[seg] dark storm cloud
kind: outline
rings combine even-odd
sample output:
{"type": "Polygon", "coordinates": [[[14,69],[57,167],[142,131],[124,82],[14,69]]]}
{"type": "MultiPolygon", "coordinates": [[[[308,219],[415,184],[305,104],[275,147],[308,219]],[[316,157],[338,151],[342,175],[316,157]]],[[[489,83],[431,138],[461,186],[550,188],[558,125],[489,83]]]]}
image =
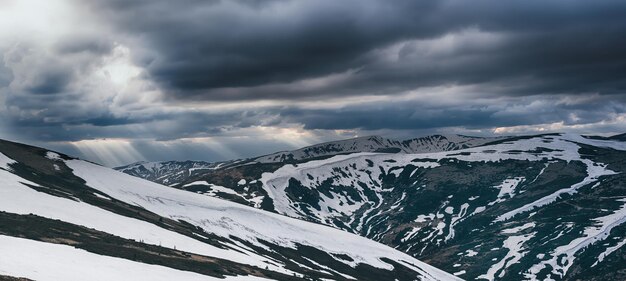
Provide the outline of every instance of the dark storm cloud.
{"type": "MultiPolygon", "coordinates": [[[[3,86],[7,87],[12,82],[10,91],[7,95],[14,97],[18,103],[25,104],[31,103],[35,104],[41,98],[27,98],[28,94],[41,95],[49,95],[66,94],[70,92],[67,88],[72,83],[82,78],[81,74],[100,62],[102,57],[110,53],[115,45],[104,35],[81,35],[60,37],[52,48],[43,49],[34,42],[25,41],[0,50],[4,60],[0,62],[0,83],[4,77],[11,79],[3,86]]],[[[49,103],[50,99],[43,98],[49,103]]]]}
{"type": "Polygon", "coordinates": [[[66,87],[72,80],[73,73],[69,70],[64,68],[54,66],[50,66],[38,70],[38,74],[30,84],[23,89],[31,93],[38,94],[55,94],[63,91],[66,87]]]}
{"type": "Polygon", "coordinates": [[[341,129],[357,129],[369,131],[380,130],[419,130],[455,127],[462,127],[468,129],[480,129],[496,127],[523,126],[546,124],[561,122],[565,125],[574,125],[595,123],[607,119],[609,115],[626,113],[626,107],[623,102],[612,103],[610,98],[597,96],[583,101],[569,103],[561,99],[546,99],[535,97],[528,100],[498,100],[476,103],[469,102],[443,106],[421,104],[421,102],[380,102],[360,104],[333,110],[327,109],[305,110],[294,108],[284,109],[281,113],[284,118],[293,122],[304,124],[306,129],[336,130],[341,129]]]}
{"type": "Polygon", "coordinates": [[[31,34],[28,23],[18,33],[16,42],[0,41],[0,135],[10,133],[22,139],[53,143],[108,138],[131,143],[145,155],[159,155],[157,161],[201,154],[202,145],[198,145],[191,152],[169,152],[163,147],[192,138],[234,138],[239,143],[229,149],[247,151],[249,157],[270,146],[270,137],[258,142],[260,134],[278,134],[286,127],[291,146],[304,144],[293,140],[306,135],[314,141],[337,138],[340,129],[353,135],[375,132],[403,133],[466,130],[490,133],[497,127],[536,126],[542,131],[555,122],[593,132],[616,133],[626,128],[622,121],[626,118],[626,1],[547,1],[365,0],[235,0],[180,0],[86,1],[69,0],[68,13],[53,13],[58,23],[31,34]]]}
{"type": "Polygon", "coordinates": [[[64,38],[58,42],[55,47],[57,53],[61,55],[81,53],[87,53],[95,55],[105,55],[110,53],[114,46],[113,42],[108,38],[105,37],[100,34],[96,35],[94,34],[92,35],[81,35],[70,37],[64,38]]]}
{"type": "Polygon", "coordinates": [[[6,67],[4,63],[0,63],[0,88],[5,88],[9,86],[13,79],[13,74],[11,70],[7,67],[6,67]]]}
{"type": "MultiPolygon", "coordinates": [[[[626,87],[626,36],[626,1],[392,1],[286,1],[176,1],[114,1],[100,2],[99,6],[106,18],[132,36],[137,36],[150,49],[135,55],[136,59],[143,63],[154,79],[167,88],[169,93],[179,98],[224,99],[291,99],[324,95],[392,94],[399,91],[418,87],[445,84],[505,83],[515,79],[525,79],[526,85],[497,94],[523,95],[561,93],[621,93],[626,87]],[[458,33],[468,29],[496,34],[500,39],[493,43],[468,45],[463,42],[442,57],[420,49],[420,41],[458,33]],[[345,72],[351,70],[358,70],[353,76],[334,87],[310,90],[285,87],[279,91],[244,87],[258,87],[345,72]],[[398,54],[398,60],[393,62],[381,60],[376,51],[407,41],[398,54]],[[226,88],[244,88],[237,91],[222,91],[226,88]]],[[[467,34],[470,41],[475,34],[467,34]]]]}
{"type": "MultiPolygon", "coordinates": [[[[146,41],[157,53],[147,66],[155,79],[173,89],[188,91],[225,87],[253,86],[274,82],[284,82],[343,70],[351,66],[360,54],[381,44],[402,37],[408,27],[403,22],[409,16],[396,17],[406,4],[390,6],[380,5],[357,5],[353,2],[299,2],[285,1],[257,2],[253,5],[236,5],[232,2],[209,3],[192,1],[182,3],[147,1],[130,6],[125,1],[120,4],[112,4],[112,18],[120,23],[120,27],[146,36],[146,41]],[[371,19],[382,14],[380,22],[371,19]]],[[[423,10],[432,9],[433,4],[424,2],[423,10]]]]}
{"type": "Polygon", "coordinates": [[[13,82],[13,86],[24,92],[34,94],[54,94],[63,91],[73,78],[73,72],[71,68],[59,63],[59,61],[51,57],[45,57],[34,54],[27,44],[23,44],[18,47],[10,50],[3,50],[4,60],[2,63],[2,69],[6,69],[6,77],[11,79],[3,86],[8,87],[11,82],[13,82]],[[15,75],[15,71],[11,69],[17,66],[23,69],[30,68],[22,75],[15,75]]]}
{"type": "Polygon", "coordinates": [[[254,126],[266,126],[277,125],[280,121],[276,119],[276,113],[270,113],[266,110],[261,111],[235,111],[219,113],[193,112],[182,112],[168,113],[156,112],[152,114],[145,114],[138,116],[115,116],[108,113],[102,113],[98,115],[94,113],[81,113],[77,115],[72,115],[55,112],[47,112],[47,116],[55,116],[46,118],[35,115],[5,120],[12,128],[20,128],[20,136],[41,141],[77,141],[85,139],[116,138],[134,139],[139,135],[145,139],[153,139],[159,141],[165,141],[184,138],[219,136],[235,129],[248,128],[254,126]]]}

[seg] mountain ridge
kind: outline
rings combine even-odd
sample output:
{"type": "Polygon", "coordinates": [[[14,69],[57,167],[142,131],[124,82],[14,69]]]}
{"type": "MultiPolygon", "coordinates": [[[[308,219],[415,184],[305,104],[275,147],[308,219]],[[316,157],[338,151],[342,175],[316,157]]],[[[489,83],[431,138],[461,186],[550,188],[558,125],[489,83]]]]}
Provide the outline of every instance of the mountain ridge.
{"type": "Polygon", "coordinates": [[[327,142],[308,146],[299,149],[288,151],[282,151],[251,158],[217,162],[197,161],[197,160],[153,162],[141,161],[122,166],[116,167],[114,169],[139,177],[167,185],[171,185],[175,182],[180,182],[182,178],[190,178],[204,171],[254,163],[263,163],[267,164],[280,163],[295,163],[334,156],[340,154],[360,152],[403,153],[417,153],[456,150],[485,144],[491,142],[506,139],[506,137],[472,137],[460,135],[432,135],[399,141],[378,136],[367,136],[327,142]]]}
{"type": "Polygon", "coordinates": [[[364,236],[401,250],[468,279],[505,280],[539,280],[547,278],[562,280],[577,278],[593,280],[593,275],[580,269],[592,266],[596,276],[626,276],[626,269],[618,267],[619,259],[626,259],[626,250],[622,249],[620,230],[624,228],[620,197],[625,195],[626,143],[616,138],[603,139],[570,134],[545,134],[513,137],[466,149],[416,154],[399,154],[362,152],[275,166],[259,163],[219,170],[191,178],[174,187],[222,198],[298,218],[328,225],[364,236]],[[598,205],[600,209],[587,209],[583,205],[598,205]],[[582,248],[572,247],[570,243],[587,245],[582,248]],[[619,268],[616,273],[606,268],[619,268]]]}

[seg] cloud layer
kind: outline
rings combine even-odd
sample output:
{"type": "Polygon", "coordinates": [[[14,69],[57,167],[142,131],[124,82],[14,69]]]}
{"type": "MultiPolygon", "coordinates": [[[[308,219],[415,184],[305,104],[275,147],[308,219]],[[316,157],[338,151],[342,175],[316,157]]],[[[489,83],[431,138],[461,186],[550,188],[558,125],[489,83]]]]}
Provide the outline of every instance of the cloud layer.
{"type": "Polygon", "coordinates": [[[252,1],[153,1],[62,1],[12,0],[0,2],[0,132],[7,138],[47,144],[84,154],[87,146],[121,156],[129,151],[118,148],[127,145],[144,150],[129,158],[89,155],[93,160],[113,163],[143,159],[154,160],[185,157],[191,140],[221,144],[192,153],[208,160],[247,156],[337,138],[377,133],[401,137],[434,132],[457,132],[474,134],[521,133],[558,130],[591,133],[616,133],[625,131],[626,101],[626,4],[622,1],[394,1],[306,1],[284,0],[252,1]],[[213,153],[229,145],[230,153],[213,153]],[[167,153],[156,153],[164,146],[170,147],[167,153]]]}

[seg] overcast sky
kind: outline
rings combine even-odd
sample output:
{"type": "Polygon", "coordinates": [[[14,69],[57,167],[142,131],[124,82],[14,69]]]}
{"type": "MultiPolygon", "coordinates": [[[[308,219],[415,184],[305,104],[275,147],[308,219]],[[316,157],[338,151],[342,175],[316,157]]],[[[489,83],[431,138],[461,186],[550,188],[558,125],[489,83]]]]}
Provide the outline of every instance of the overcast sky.
{"type": "Polygon", "coordinates": [[[292,0],[213,0],[132,0],[87,1],[59,0],[0,0],[0,138],[40,145],[111,166],[137,161],[198,159],[213,161],[252,156],[329,140],[376,134],[394,138],[407,138],[434,133],[458,133],[470,135],[523,134],[541,132],[574,132],[592,134],[626,133],[626,1],[514,1],[292,0]]]}

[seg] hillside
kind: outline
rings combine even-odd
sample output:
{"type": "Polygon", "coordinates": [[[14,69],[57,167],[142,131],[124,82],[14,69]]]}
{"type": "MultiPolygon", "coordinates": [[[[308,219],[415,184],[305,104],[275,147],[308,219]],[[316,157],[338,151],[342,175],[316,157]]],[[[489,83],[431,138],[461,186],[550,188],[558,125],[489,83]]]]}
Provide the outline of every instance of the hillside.
{"type": "Polygon", "coordinates": [[[626,143],[617,138],[598,138],[567,134],[552,134],[504,139],[481,146],[454,151],[414,154],[397,154],[364,152],[339,155],[329,158],[282,165],[259,163],[221,169],[191,178],[174,186],[186,190],[227,199],[293,217],[324,224],[379,241],[464,278],[492,280],[618,280],[626,278],[626,252],[623,248],[626,217],[626,143]]]}
{"type": "Polygon", "coordinates": [[[210,197],[170,188],[128,175],[94,164],[43,149],[0,140],[0,248],[0,275],[40,280],[196,280],[322,280],[453,280],[454,277],[391,248],[358,236],[324,226],[294,219],[210,197]]]}

